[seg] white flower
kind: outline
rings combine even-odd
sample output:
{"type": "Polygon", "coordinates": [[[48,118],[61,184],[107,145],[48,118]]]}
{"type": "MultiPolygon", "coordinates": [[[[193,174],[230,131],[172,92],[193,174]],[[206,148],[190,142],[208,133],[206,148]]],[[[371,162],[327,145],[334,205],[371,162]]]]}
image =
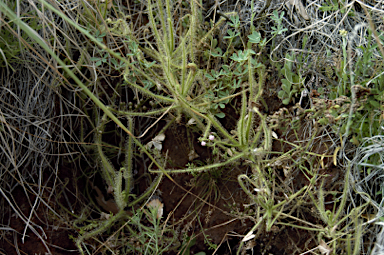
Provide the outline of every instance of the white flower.
{"type": "Polygon", "coordinates": [[[189,126],[195,124],[196,124],[196,120],[193,118],[191,118],[187,123],[186,125],[189,126]]]}
{"type": "Polygon", "coordinates": [[[254,238],[255,236],[253,233],[253,231],[251,231],[248,233],[247,234],[242,240],[242,242],[245,242],[254,238]]]}
{"type": "Polygon", "coordinates": [[[153,146],[158,150],[160,151],[162,148],[162,141],[164,141],[165,137],[164,133],[160,134],[155,137],[148,143],[147,144],[146,146],[149,150],[153,146]]]}

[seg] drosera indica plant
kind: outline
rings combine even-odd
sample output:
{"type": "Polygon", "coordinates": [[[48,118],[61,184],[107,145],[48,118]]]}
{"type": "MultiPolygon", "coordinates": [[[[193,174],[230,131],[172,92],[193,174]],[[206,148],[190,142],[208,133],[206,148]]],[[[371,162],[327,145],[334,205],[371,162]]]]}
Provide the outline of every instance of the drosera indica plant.
{"type": "MultiPolygon", "coordinates": [[[[240,160],[247,162],[252,166],[253,176],[240,175],[238,181],[244,190],[254,202],[260,205],[257,215],[262,219],[255,227],[265,222],[268,230],[278,222],[278,218],[284,214],[283,207],[304,193],[313,192],[307,187],[288,195],[288,201],[277,201],[274,196],[274,177],[266,159],[271,150],[272,140],[272,133],[265,116],[258,108],[265,81],[265,67],[260,61],[260,54],[268,41],[252,28],[252,32],[243,43],[243,49],[237,50],[233,48],[223,52],[217,47],[210,52],[211,57],[218,61],[225,63],[219,70],[201,70],[198,63],[199,47],[208,42],[213,29],[207,32],[198,31],[201,20],[201,11],[195,1],[190,2],[191,13],[183,17],[184,30],[178,29],[172,18],[173,8],[171,1],[148,1],[147,5],[153,41],[140,45],[128,29],[122,33],[124,25],[112,24],[111,32],[106,27],[92,35],[73,22],[68,22],[91,39],[100,49],[100,54],[91,59],[97,68],[105,65],[123,72],[125,84],[138,91],[144,96],[161,103],[164,107],[146,112],[127,111],[103,104],[63,63],[57,60],[76,82],[84,93],[92,99],[100,110],[95,126],[94,147],[97,152],[99,160],[98,166],[107,185],[113,187],[113,196],[121,211],[104,221],[90,224],[83,229],[77,243],[80,249],[84,248],[85,240],[107,231],[113,225],[124,220],[135,227],[127,228],[133,236],[137,234],[136,227],[149,235],[140,235],[143,245],[149,238],[155,242],[159,242],[159,221],[155,220],[154,211],[145,213],[153,227],[144,226],[140,223],[143,217],[144,210],[136,211],[132,217],[126,215],[124,208],[142,204],[154,189],[160,180],[162,175],[176,172],[195,173],[221,167],[240,160]],[[148,152],[148,148],[140,144],[133,133],[132,120],[135,116],[153,116],[166,115],[175,112],[179,122],[183,116],[194,119],[202,135],[200,139],[201,145],[212,146],[222,159],[219,163],[198,167],[194,166],[184,169],[164,169],[153,156],[153,152],[148,152]],[[132,181],[132,155],[135,142],[159,168],[150,172],[159,174],[147,192],[140,194],[131,193],[132,181]],[[105,133],[105,124],[112,120],[129,135],[125,147],[125,161],[120,169],[115,169],[106,155],[102,140],[105,133]],[[240,116],[236,124],[236,130],[227,130],[222,126],[217,118],[224,117],[220,109],[224,109],[231,99],[237,96],[241,98],[240,116]],[[128,46],[127,55],[123,56],[106,47],[104,42],[109,32],[125,34],[128,46]],[[123,125],[117,116],[128,118],[128,125],[123,125]],[[202,39],[196,35],[203,33],[202,39]]],[[[346,218],[341,218],[340,210],[336,210],[336,218],[324,209],[324,201],[316,201],[316,193],[311,193],[313,201],[327,227],[317,229],[323,237],[341,237],[330,235],[335,225],[344,224],[346,218]]],[[[284,67],[285,85],[281,98],[289,104],[295,89],[294,85],[302,83],[300,75],[294,74],[288,64],[284,67]]],[[[234,45],[239,26],[238,16],[233,15],[228,23],[231,28],[224,40],[228,40],[228,45],[234,45]]],[[[272,19],[278,24],[273,28],[272,37],[285,31],[280,22],[284,14],[274,12],[272,19]]],[[[374,96],[370,103],[373,107],[381,104],[381,99],[374,96]]],[[[346,93],[350,80],[345,79],[340,94],[346,93]]],[[[32,36],[33,32],[20,21],[16,22],[32,36]]],[[[7,10],[7,14],[16,21],[18,16],[12,16],[7,10]]],[[[42,41],[35,35],[35,39],[44,45],[42,41]]],[[[55,54],[47,48],[47,53],[55,54]]],[[[107,7],[100,12],[105,13],[107,7]]],[[[274,160],[282,159],[285,155],[274,160]]],[[[345,204],[345,199],[340,202],[345,204]]]]}
{"type": "MultiPolygon", "coordinates": [[[[189,30],[175,38],[176,29],[170,16],[172,7],[169,1],[158,1],[156,7],[148,2],[150,26],[153,31],[157,47],[140,48],[140,50],[149,56],[155,61],[154,65],[146,70],[135,67],[138,74],[142,75],[141,80],[146,79],[156,85],[157,90],[149,90],[141,84],[132,82],[129,69],[125,73],[125,82],[144,95],[171,106],[141,114],[149,115],[157,115],[167,111],[176,112],[180,121],[181,115],[185,115],[196,120],[196,124],[203,132],[202,141],[208,140],[212,129],[216,129],[216,136],[212,142],[221,149],[226,156],[228,147],[232,152],[232,157],[227,157],[228,161],[221,164],[227,164],[240,158],[247,157],[259,144],[261,135],[270,137],[265,118],[256,108],[249,108],[252,102],[257,103],[260,98],[265,77],[264,78],[265,67],[255,58],[256,54],[252,49],[252,41],[247,49],[238,51],[230,57],[231,63],[218,73],[213,72],[205,73],[194,63],[197,50],[194,45],[195,35],[193,34],[198,17],[197,6],[191,3],[191,13],[189,17],[190,26],[189,30]],[[221,76],[231,76],[236,76],[236,79],[232,79],[233,89],[242,87],[242,91],[238,93],[242,98],[241,115],[237,125],[237,130],[235,136],[225,129],[216,118],[217,112],[211,111],[212,104],[218,104],[219,106],[233,97],[227,90],[221,90],[222,86],[227,86],[224,79],[220,81],[221,76]],[[207,97],[201,97],[212,88],[217,88],[217,100],[207,97]],[[262,119],[263,124],[256,134],[253,128],[256,115],[262,119]],[[206,83],[204,76],[211,81],[205,89],[197,89],[198,83],[206,83]],[[260,81],[255,81],[255,70],[260,81]],[[220,95],[219,91],[227,91],[220,95]],[[188,63],[189,59],[193,63],[188,63]],[[230,74],[232,72],[236,75],[230,74]]],[[[166,172],[181,172],[202,171],[217,167],[217,164],[194,169],[170,170],[166,172]]],[[[116,111],[121,115],[135,116],[140,113],[123,111],[116,111]]],[[[253,42],[265,43],[265,40],[258,40],[256,32],[250,36],[253,42]]],[[[270,147],[270,143],[261,146],[265,149],[270,147]]],[[[204,36],[197,44],[208,37],[204,36]]],[[[236,23],[236,17],[232,21],[236,23]]],[[[270,141],[269,137],[264,141],[270,141]]],[[[162,170],[152,170],[157,172],[162,170]]]]}
{"type": "MultiPolygon", "coordinates": [[[[265,45],[267,40],[262,40],[260,34],[254,31],[248,38],[247,48],[233,53],[229,58],[230,63],[218,71],[203,72],[194,63],[186,65],[187,59],[193,59],[193,46],[187,44],[187,39],[192,35],[179,36],[179,42],[182,46],[175,47],[169,31],[174,30],[171,20],[166,18],[168,10],[168,1],[164,12],[160,2],[157,7],[159,27],[157,24],[152,9],[151,3],[148,4],[151,27],[154,31],[158,50],[143,48],[142,51],[151,56],[157,63],[153,66],[160,69],[162,76],[152,71],[155,78],[151,78],[161,91],[166,91],[167,96],[148,91],[144,87],[126,80],[129,85],[146,95],[160,101],[171,105],[168,109],[187,116],[194,119],[199,128],[203,131],[203,136],[199,139],[202,146],[213,146],[225,161],[199,167],[193,166],[183,169],[172,169],[160,170],[148,169],[153,173],[195,173],[221,167],[241,159],[246,159],[250,162],[257,162],[263,159],[271,149],[272,140],[271,131],[267,124],[266,118],[259,110],[257,106],[262,94],[265,77],[265,66],[259,62],[253,44],[257,44],[262,49],[265,45]],[[224,94],[218,93],[229,88],[228,81],[243,90],[237,95],[241,97],[240,115],[235,132],[231,132],[225,129],[216,118],[217,112],[211,110],[212,103],[223,104],[231,97],[230,93],[224,94]],[[207,91],[197,91],[201,94],[193,94],[194,90],[188,90],[195,85],[196,80],[203,82],[202,73],[208,80],[209,84],[208,88],[216,88],[216,94],[211,94],[209,103],[200,96],[208,93],[207,91]],[[260,121],[260,125],[255,129],[256,124],[254,122],[257,117],[260,121]],[[181,61],[181,68],[174,65],[177,61],[181,61]],[[176,53],[183,53],[178,59],[176,53]],[[182,78],[192,76],[191,80],[182,78]],[[164,28],[159,32],[158,27],[164,28]],[[255,76],[260,80],[255,81],[255,76]],[[216,133],[211,133],[214,128],[216,133]]],[[[273,200],[265,200],[259,199],[258,202],[263,202],[268,209],[265,215],[270,228],[276,218],[284,203],[275,205],[273,200]]],[[[261,168],[258,172],[260,183],[267,183],[264,172],[261,168]]],[[[225,60],[226,55],[218,50],[211,55],[225,60]]],[[[118,113],[133,116],[137,113],[125,112],[118,113]]],[[[239,183],[247,176],[240,176],[239,183]]],[[[149,112],[148,114],[159,114],[159,112],[149,112]]],[[[303,190],[293,196],[298,196],[303,190]]],[[[235,17],[232,22],[237,22],[235,17]]]]}
{"type": "MultiPolygon", "coordinates": [[[[222,149],[236,147],[233,151],[234,156],[225,162],[199,168],[184,170],[187,172],[208,170],[237,160],[244,157],[248,157],[252,152],[250,148],[254,149],[259,143],[260,136],[264,133],[266,145],[260,145],[267,151],[270,147],[270,137],[264,116],[255,107],[248,111],[248,106],[253,102],[257,102],[261,94],[264,78],[264,67],[253,58],[254,52],[250,49],[234,54],[232,60],[239,63],[238,67],[243,68],[242,72],[248,76],[249,87],[243,83],[241,116],[237,126],[237,133],[235,137],[228,131],[224,129],[211,112],[207,111],[208,103],[203,100],[194,100],[191,90],[200,71],[194,63],[187,64],[188,57],[193,60],[195,54],[193,44],[187,42],[196,40],[193,32],[195,25],[194,19],[198,16],[197,7],[192,5],[191,28],[184,37],[179,37],[179,47],[175,47],[173,20],[164,16],[170,17],[170,2],[166,0],[166,16],[163,10],[163,5],[158,0],[158,7],[159,21],[162,28],[161,34],[158,29],[157,24],[153,15],[151,2],[147,3],[150,11],[150,23],[154,32],[158,50],[146,49],[140,49],[157,61],[152,67],[147,69],[151,75],[144,71],[143,65],[133,65],[128,61],[109,49],[99,40],[91,35],[85,30],[77,26],[79,30],[112,56],[127,64],[125,75],[127,84],[144,94],[164,103],[171,105],[170,107],[146,113],[146,115],[157,115],[168,110],[176,111],[178,115],[185,114],[194,118],[209,140],[211,127],[217,128],[217,137],[213,141],[222,149]],[[167,95],[155,93],[127,79],[132,69],[148,81],[159,87],[167,95]],[[263,124],[256,134],[253,130],[254,120],[254,115],[259,115],[263,124]],[[259,69],[259,84],[254,81],[254,68],[259,69]],[[156,67],[161,72],[154,72],[156,67]],[[187,100],[189,95],[192,100],[187,100]],[[182,65],[174,65],[178,62],[182,65]]],[[[96,129],[95,141],[100,159],[100,166],[103,178],[109,186],[113,186],[115,201],[120,209],[118,213],[99,225],[93,230],[84,232],[77,240],[77,244],[82,252],[82,245],[84,240],[100,234],[106,231],[115,223],[127,217],[124,208],[138,203],[150,194],[145,193],[137,199],[130,200],[129,190],[132,170],[129,164],[116,171],[105,155],[101,146],[101,138],[103,134],[105,122],[110,118],[130,136],[131,142],[135,142],[160,169],[152,171],[161,174],[170,172],[163,169],[134,136],[131,129],[122,124],[120,120],[112,113],[112,108],[103,104],[68,68],[64,68],[69,74],[104,113],[101,117],[96,129]],[[128,189],[122,190],[124,180],[128,189]]],[[[133,117],[138,113],[130,112],[124,112],[113,110],[119,114],[133,117]]],[[[139,51],[135,56],[139,62],[141,56],[139,51]]],[[[76,26],[74,22],[66,18],[70,24],[76,26]]],[[[48,47],[47,51],[56,56],[48,47]]],[[[55,9],[46,3],[47,8],[55,9]]],[[[58,62],[65,66],[57,57],[58,62]]],[[[63,15],[59,11],[57,15],[63,15]]],[[[154,181],[152,188],[156,186],[154,181]]],[[[125,157],[130,158],[131,154],[125,157]]]]}

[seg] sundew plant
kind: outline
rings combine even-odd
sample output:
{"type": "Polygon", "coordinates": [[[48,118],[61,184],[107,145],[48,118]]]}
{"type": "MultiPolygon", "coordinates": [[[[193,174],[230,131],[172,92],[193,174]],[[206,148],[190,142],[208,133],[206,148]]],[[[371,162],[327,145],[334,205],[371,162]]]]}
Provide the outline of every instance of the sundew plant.
{"type": "Polygon", "coordinates": [[[2,142],[0,195],[3,208],[4,243],[11,243],[9,235],[13,230],[15,244],[27,242],[30,234],[35,235],[46,253],[55,254],[57,245],[46,240],[48,230],[37,219],[54,229],[67,229],[69,244],[65,249],[82,253],[141,254],[183,253],[204,254],[213,250],[217,253],[276,252],[283,254],[319,253],[324,254],[380,254],[383,250],[382,169],[383,95],[383,5],[370,3],[320,0],[313,3],[270,1],[173,1],[169,0],[113,1],[78,0],[70,2],[41,0],[22,2],[0,2],[0,70],[4,102],[0,109],[0,136],[2,142]],[[22,222],[20,229],[11,223],[15,214],[22,222]],[[282,249],[278,235],[288,242],[282,249]],[[188,150],[183,157],[182,148],[188,150]]]}

